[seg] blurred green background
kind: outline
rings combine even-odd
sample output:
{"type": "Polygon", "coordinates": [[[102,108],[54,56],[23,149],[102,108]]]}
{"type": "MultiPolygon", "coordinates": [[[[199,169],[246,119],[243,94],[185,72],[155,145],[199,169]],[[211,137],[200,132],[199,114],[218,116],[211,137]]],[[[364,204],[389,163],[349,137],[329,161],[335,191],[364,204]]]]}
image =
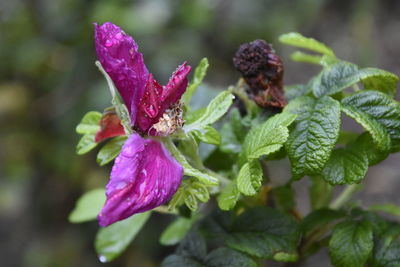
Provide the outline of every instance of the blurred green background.
{"type": "MultiPolygon", "coordinates": [[[[97,228],[96,222],[74,225],[68,223],[67,218],[76,200],[83,192],[106,184],[111,166],[101,168],[95,164],[95,152],[82,156],[75,155],[75,146],[79,138],[74,129],[84,113],[90,110],[101,111],[111,103],[105,81],[94,65],[93,23],[110,21],[119,25],[138,42],[149,69],[161,83],[165,83],[176,66],[186,60],[194,67],[202,57],[208,57],[211,64],[205,82],[211,88],[222,89],[236,82],[240,75],[232,67],[231,58],[240,44],[262,38],[272,43],[285,62],[285,83],[305,82],[319,68],[289,62],[288,56],[292,50],[280,46],[276,37],[288,31],[297,31],[325,42],[334,48],[340,58],[352,61],[363,66],[375,66],[400,74],[400,0],[357,0],[353,1],[335,0],[251,0],[144,0],[140,1],[116,0],[0,0],[0,257],[0,266],[101,266],[93,247],[93,241],[97,228]]],[[[174,249],[158,245],[158,237],[172,217],[155,215],[122,257],[106,266],[155,266],[174,249]]],[[[400,204],[396,194],[400,178],[396,164],[400,159],[399,155],[394,155],[380,165],[371,169],[367,178],[366,191],[359,196],[367,203],[390,200],[400,204]]],[[[317,265],[321,254],[314,257],[309,266],[317,265]]],[[[299,185],[298,194],[304,193],[306,185],[299,185]]],[[[275,168],[278,173],[286,171],[275,168]]]]}

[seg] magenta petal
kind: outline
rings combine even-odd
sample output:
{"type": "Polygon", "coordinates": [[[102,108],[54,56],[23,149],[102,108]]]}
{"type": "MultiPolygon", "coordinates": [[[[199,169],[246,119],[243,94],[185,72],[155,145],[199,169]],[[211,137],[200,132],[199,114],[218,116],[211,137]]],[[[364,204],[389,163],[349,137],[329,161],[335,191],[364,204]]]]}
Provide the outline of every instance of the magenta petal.
{"type": "Polygon", "coordinates": [[[185,62],[177,68],[177,69],[172,75],[167,85],[162,88],[153,78],[151,73],[145,87],[144,95],[139,104],[138,109],[136,122],[136,126],[142,133],[150,134],[148,131],[151,127],[153,125],[159,121],[160,117],[162,117],[165,111],[180,99],[186,90],[188,83],[187,77],[192,67],[187,66],[185,62]]]}
{"type": "Polygon", "coordinates": [[[95,40],[96,52],[99,60],[105,70],[114,82],[130,113],[132,122],[135,123],[137,106],[144,93],[145,84],[148,79],[149,73],[144,63],[143,56],[138,50],[138,46],[133,39],[133,38],[126,34],[117,26],[109,22],[107,22],[102,25],[95,24],[95,40]]]}
{"type": "Polygon", "coordinates": [[[107,226],[117,221],[122,220],[136,213],[147,211],[161,205],[170,199],[177,190],[181,182],[183,170],[179,164],[169,153],[162,144],[157,141],[149,139],[143,139],[139,134],[132,134],[124,145],[120,154],[116,159],[111,173],[111,177],[106,189],[107,200],[103,208],[98,216],[100,226],[107,226]]]}

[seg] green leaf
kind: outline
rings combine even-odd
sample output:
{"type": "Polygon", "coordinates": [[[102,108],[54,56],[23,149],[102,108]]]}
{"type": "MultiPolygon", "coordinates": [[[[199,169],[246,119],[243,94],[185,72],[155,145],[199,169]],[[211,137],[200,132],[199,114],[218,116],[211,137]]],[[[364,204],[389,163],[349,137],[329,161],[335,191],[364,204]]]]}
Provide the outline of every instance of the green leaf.
{"type": "Polygon", "coordinates": [[[302,219],[301,223],[301,227],[305,235],[308,235],[318,230],[329,226],[337,222],[337,221],[346,217],[346,213],[344,211],[328,209],[329,208],[322,208],[324,209],[319,209],[314,211],[302,219]]]}
{"type": "Polygon", "coordinates": [[[102,166],[110,162],[118,156],[121,150],[121,149],[127,138],[127,136],[120,136],[115,138],[114,138],[104,145],[100,150],[97,155],[97,159],[96,160],[99,165],[102,166]]]}
{"type": "Polygon", "coordinates": [[[245,195],[250,196],[255,195],[259,189],[261,185],[263,179],[263,175],[261,166],[258,160],[253,160],[243,165],[239,172],[237,180],[237,187],[239,191],[245,195]]]}
{"type": "Polygon", "coordinates": [[[279,150],[283,145],[286,141],[288,137],[288,131],[287,127],[296,119],[296,115],[288,113],[281,113],[272,117],[258,127],[253,127],[248,134],[245,139],[243,146],[243,155],[250,159],[255,159],[260,157],[274,152],[279,150]]]}
{"type": "Polygon", "coordinates": [[[210,126],[205,126],[204,128],[197,130],[192,131],[192,134],[198,138],[200,140],[205,143],[216,145],[219,145],[221,141],[221,137],[218,131],[212,127],[210,126]]]}
{"type": "Polygon", "coordinates": [[[235,220],[233,225],[225,239],[226,244],[233,249],[249,254],[256,257],[285,261],[297,261],[298,255],[296,250],[300,235],[299,225],[292,217],[281,212],[267,207],[257,207],[244,212],[235,220]]]}
{"type": "Polygon", "coordinates": [[[369,210],[374,211],[378,211],[385,212],[385,213],[400,217],[400,206],[390,203],[386,203],[388,204],[376,204],[369,207],[369,210]]]}
{"type": "Polygon", "coordinates": [[[75,207],[72,211],[69,216],[69,222],[74,223],[80,223],[96,219],[97,216],[104,204],[106,199],[105,190],[101,188],[95,189],[87,192],[80,197],[76,203],[75,207]]]}
{"type": "Polygon", "coordinates": [[[218,178],[203,171],[194,168],[189,164],[184,155],[180,152],[169,138],[163,139],[163,143],[175,159],[180,163],[184,170],[185,175],[197,178],[200,181],[207,185],[217,185],[218,183],[218,178]]]}
{"type": "Polygon", "coordinates": [[[297,51],[293,53],[292,53],[290,57],[293,61],[298,62],[303,62],[308,63],[320,65],[322,61],[322,56],[317,55],[313,55],[301,52],[302,51],[297,51]]]}
{"type": "Polygon", "coordinates": [[[101,112],[91,111],[87,113],[86,113],[79,124],[78,124],[76,128],[76,132],[80,134],[96,134],[99,129],[100,129],[99,122],[102,116],[101,112]]]}
{"type": "Polygon", "coordinates": [[[217,198],[219,208],[222,210],[230,210],[234,208],[236,204],[240,197],[240,193],[237,187],[236,182],[237,181],[233,181],[225,187],[223,188],[221,192],[217,198]]]}
{"type": "Polygon", "coordinates": [[[320,77],[314,84],[313,88],[313,92],[316,97],[321,97],[325,95],[332,95],[345,89],[355,84],[359,81],[358,71],[358,67],[351,63],[341,61],[337,63],[324,68],[320,77]]]}
{"type": "Polygon", "coordinates": [[[296,98],[307,94],[310,89],[309,87],[303,84],[294,84],[296,85],[285,86],[284,89],[285,96],[289,102],[296,98]]]}
{"type": "Polygon", "coordinates": [[[284,111],[289,113],[298,114],[296,126],[291,132],[286,144],[286,149],[292,165],[292,173],[295,179],[300,178],[306,174],[312,175],[320,173],[323,167],[329,158],[338,137],[340,126],[340,103],[328,96],[325,96],[319,99],[315,99],[307,96],[303,96],[295,99],[287,105],[284,111]]]}
{"type": "Polygon", "coordinates": [[[82,136],[76,147],[76,152],[79,156],[80,155],[84,154],[90,151],[97,146],[97,143],[95,141],[95,134],[86,134],[82,136]]]}
{"type": "Polygon", "coordinates": [[[335,57],[335,55],[331,48],[328,47],[324,44],[312,38],[309,38],[305,37],[299,33],[293,32],[285,34],[284,34],[279,37],[279,41],[282,43],[289,45],[306,49],[323,54],[324,54],[331,57],[335,57]]]}
{"type": "Polygon", "coordinates": [[[184,126],[183,129],[187,132],[204,128],[204,127],[213,123],[223,116],[227,112],[233,101],[234,97],[229,91],[224,91],[219,94],[210,102],[202,116],[193,122],[184,126]]]}
{"type": "Polygon", "coordinates": [[[367,221],[345,221],[335,226],[329,244],[329,252],[333,265],[339,267],[361,267],[365,265],[373,249],[373,236],[371,224],[367,221]]]}
{"type": "Polygon", "coordinates": [[[114,259],[120,255],[127,247],[132,241],[150,217],[151,212],[145,212],[136,214],[124,220],[115,223],[107,227],[100,229],[96,235],[95,244],[96,251],[98,254],[101,262],[108,262],[114,259]]]}
{"type": "Polygon", "coordinates": [[[196,211],[198,207],[198,200],[202,202],[206,202],[210,199],[208,188],[202,183],[197,181],[193,181],[190,179],[186,179],[182,181],[181,185],[178,190],[174,195],[169,204],[168,208],[171,210],[180,205],[185,204],[191,211],[196,211]]]}
{"type": "Polygon", "coordinates": [[[386,150],[390,147],[390,143],[387,139],[385,129],[389,134],[392,141],[392,145],[395,145],[394,152],[400,147],[400,104],[387,95],[381,92],[364,90],[357,92],[352,95],[347,97],[342,100],[342,110],[348,115],[353,118],[363,126],[371,135],[380,150],[386,150]],[[384,130],[380,129],[379,125],[383,126],[384,130]]]}
{"type": "Polygon", "coordinates": [[[179,217],[165,229],[161,235],[160,239],[160,243],[167,246],[170,245],[175,245],[179,243],[185,236],[190,229],[193,223],[193,220],[187,218],[179,217]]]}
{"type": "Polygon", "coordinates": [[[395,95],[399,78],[394,74],[380,69],[372,68],[364,68],[359,71],[359,76],[363,84],[365,89],[372,90],[378,90],[391,96],[395,95]]]}
{"type": "Polygon", "coordinates": [[[206,255],[206,246],[203,238],[197,234],[189,234],[184,240],[173,255],[168,256],[162,263],[161,267],[175,267],[179,266],[190,267],[257,267],[257,264],[248,256],[240,252],[224,247],[217,248],[206,255]]]}
{"type": "Polygon", "coordinates": [[[361,135],[355,140],[355,146],[358,146],[360,150],[363,150],[367,156],[369,165],[370,166],[377,164],[387,158],[389,154],[389,151],[380,151],[374,143],[374,141],[371,136],[368,132],[366,132],[361,135]]]}
{"type": "Polygon", "coordinates": [[[208,60],[207,58],[203,58],[199,63],[195,70],[193,79],[186,91],[183,95],[182,98],[186,106],[189,106],[191,98],[200,84],[201,84],[206,74],[207,70],[209,66],[208,60]]]}
{"type": "Polygon", "coordinates": [[[381,234],[377,235],[374,240],[375,240],[374,249],[372,260],[372,265],[370,266],[377,267],[396,267],[400,266],[400,224],[392,224],[381,234]]]}
{"type": "Polygon", "coordinates": [[[364,150],[363,150],[358,147],[349,146],[345,148],[340,148],[333,151],[332,155],[326,164],[322,172],[323,174],[323,178],[329,183],[333,185],[348,184],[360,183],[365,176],[368,169],[368,157],[364,150]]]}

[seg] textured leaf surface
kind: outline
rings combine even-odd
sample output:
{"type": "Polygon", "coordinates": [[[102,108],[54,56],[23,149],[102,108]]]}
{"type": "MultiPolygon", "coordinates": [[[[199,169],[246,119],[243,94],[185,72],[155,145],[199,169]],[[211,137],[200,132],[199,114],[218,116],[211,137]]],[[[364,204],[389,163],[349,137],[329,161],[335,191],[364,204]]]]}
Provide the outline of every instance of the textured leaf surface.
{"type": "Polygon", "coordinates": [[[240,193],[237,187],[236,182],[237,181],[232,181],[232,182],[222,189],[221,193],[217,196],[218,205],[221,210],[229,210],[233,209],[240,197],[240,193]]]}
{"type": "Polygon", "coordinates": [[[375,239],[374,250],[373,255],[372,266],[377,267],[396,267],[400,266],[400,224],[393,224],[387,228],[383,233],[378,235],[375,239]]]}
{"type": "Polygon", "coordinates": [[[221,137],[218,131],[212,127],[210,126],[205,126],[204,128],[197,130],[192,131],[193,135],[197,137],[200,140],[205,143],[216,145],[219,145],[221,141],[221,137]]]}
{"type": "Polygon", "coordinates": [[[360,183],[365,176],[368,169],[368,157],[364,150],[357,147],[347,147],[345,148],[340,148],[333,151],[332,155],[326,164],[323,170],[323,176],[326,181],[333,185],[344,184],[349,184],[360,183]]]}
{"type": "Polygon", "coordinates": [[[328,96],[325,96],[319,99],[315,99],[307,96],[303,96],[296,99],[289,103],[285,110],[287,112],[298,114],[296,126],[291,132],[286,144],[286,148],[292,165],[292,171],[294,178],[298,179],[307,174],[318,174],[322,169],[329,158],[332,150],[338,137],[340,126],[340,103],[328,96]]]}
{"type": "Polygon", "coordinates": [[[151,212],[145,212],[136,214],[122,221],[117,222],[105,228],[101,228],[98,232],[96,236],[95,243],[95,247],[98,254],[101,262],[107,262],[112,260],[119,256],[126,248],[132,241],[140,230],[144,225],[150,216],[151,212]]]}
{"type": "Polygon", "coordinates": [[[296,246],[300,236],[299,226],[293,218],[279,211],[264,207],[259,207],[245,211],[236,219],[225,240],[226,244],[230,247],[257,257],[286,261],[295,261],[297,258],[296,246]]]}
{"type": "Polygon", "coordinates": [[[69,216],[69,221],[72,223],[80,223],[96,219],[97,216],[105,202],[106,198],[104,189],[95,189],[87,192],[79,198],[77,202],[75,207],[69,216]]]}
{"type": "Polygon", "coordinates": [[[320,97],[326,95],[331,95],[341,91],[355,84],[359,81],[358,71],[358,67],[351,63],[341,61],[333,65],[326,67],[322,72],[322,74],[313,87],[313,92],[316,97],[320,97]]]}
{"type": "Polygon", "coordinates": [[[383,92],[392,96],[395,95],[399,78],[394,74],[380,69],[372,68],[364,68],[359,71],[359,76],[363,84],[365,89],[378,90],[383,92]]]}
{"type": "Polygon", "coordinates": [[[261,166],[258,161],[259,160],[251,160],[253,161],[247,163],[243,165],[239,172],[237,180],[237,187],[239,191],[245,195],[251,196],[256,194],[261,185],[263,177],[261,166]]]}
{"type": "Polygon", "coordinates": [[[126,136],[122,136],[114,138],[105,144],[100,150],[97,155],[97,159],[96,160],[99,165],[102,166],[110,162],[117,157],[121,150],[121,149],[127,138],[126,136]]]}
{"type": "Polygon", "coordinates": [[[324,44],[312,38],[309,38],[305,37],[299,33],[293,32],[291,33],[284,34],[279,37],[279,41],[282,43],[293,46],[307,49],[333,57],[335,57],[335,56],[331,48],[328,47],[324,44]]]}
{"type": "Polygon", "coordinates": [[[360,91],[352,95],[347,97],[342,100],[342,108],[345,113],[352,117],[368,130],[381,150],[388,147],[387,142],[377,130],[370,125],[378,123],[384,127],[391,137],[392,143],[395,147],[394,150],[398,149],[400,142],[400,104],[387,95],[381,92],[364,90],[366,91],[360,91]]]}
{"type": "Polygon", "coordinates": [[[348,221],[338,224],[334,229],[329,244],[329,252],[333,265],[339,267],[361,267],[365,265],[373,249],[373,236],[371,224],[367,221],[348,221]]]}
{"type": "Polygon", "coordinates": [[[185,125],[183,129],[187,132],[198,129],[201,129],[208,125],[212,124],[220,118],[227,112],[233,101],[234,97],[229,91],[224,91],[219,94],[210,102],[205,111],[198,119],[191,123],[185,125]]]}
{"type": "Polygon", "coordinates": [[[99,122],[102,116],[102,114],[98,112],[94,111],[93,111],[86,113],[79,124],[78,124],[76,128],[76,132],[80,134],[95,134],[100,129],[99,122]]]}

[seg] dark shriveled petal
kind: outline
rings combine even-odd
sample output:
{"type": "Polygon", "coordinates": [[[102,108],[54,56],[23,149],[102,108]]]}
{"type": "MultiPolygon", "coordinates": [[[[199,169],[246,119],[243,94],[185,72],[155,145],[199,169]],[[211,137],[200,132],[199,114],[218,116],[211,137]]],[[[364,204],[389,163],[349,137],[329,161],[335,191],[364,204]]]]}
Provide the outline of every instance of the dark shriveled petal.
{"type": "Polygon", "coordinates": [[[115,109],[107,109],[103,114],[101,119],[99,123],[100,127],[100,130],[96,133],[95,140],[98,143],[108,138],[125,135],[125,131],[121,123],[121,121],[115,111],[115,109]]]}
{"type": "Polygon", "coordinates": [[[177,190],[181,182],[183,172],[182,168],[163,146],[162,144],[157,141],[149,139],[143,139],[139,134],[132,134],[124,145],[120,154],[117,158],[111,172],[111,177],[106,189],[107,200],[103,208],[98,216],[100,226],[107,226],[117,221],[122,220],[136,213],[147,211],[161,205],[170,199],[177,190]]]}
{"type": "Polygon", "coordinates": [[[96,52],[99,60],[105,70],[114,82],[130,113],[132,123],[135,123],[137,106],[143,95],[146,82],[149,76],[149,73],[144,63],[143,56],[138,50],[138,46],[135,42],[132,37],[124,33],[121,28],[109,22],[107,22],[102,25],[95,24],[95,42],[96,52]]]}

